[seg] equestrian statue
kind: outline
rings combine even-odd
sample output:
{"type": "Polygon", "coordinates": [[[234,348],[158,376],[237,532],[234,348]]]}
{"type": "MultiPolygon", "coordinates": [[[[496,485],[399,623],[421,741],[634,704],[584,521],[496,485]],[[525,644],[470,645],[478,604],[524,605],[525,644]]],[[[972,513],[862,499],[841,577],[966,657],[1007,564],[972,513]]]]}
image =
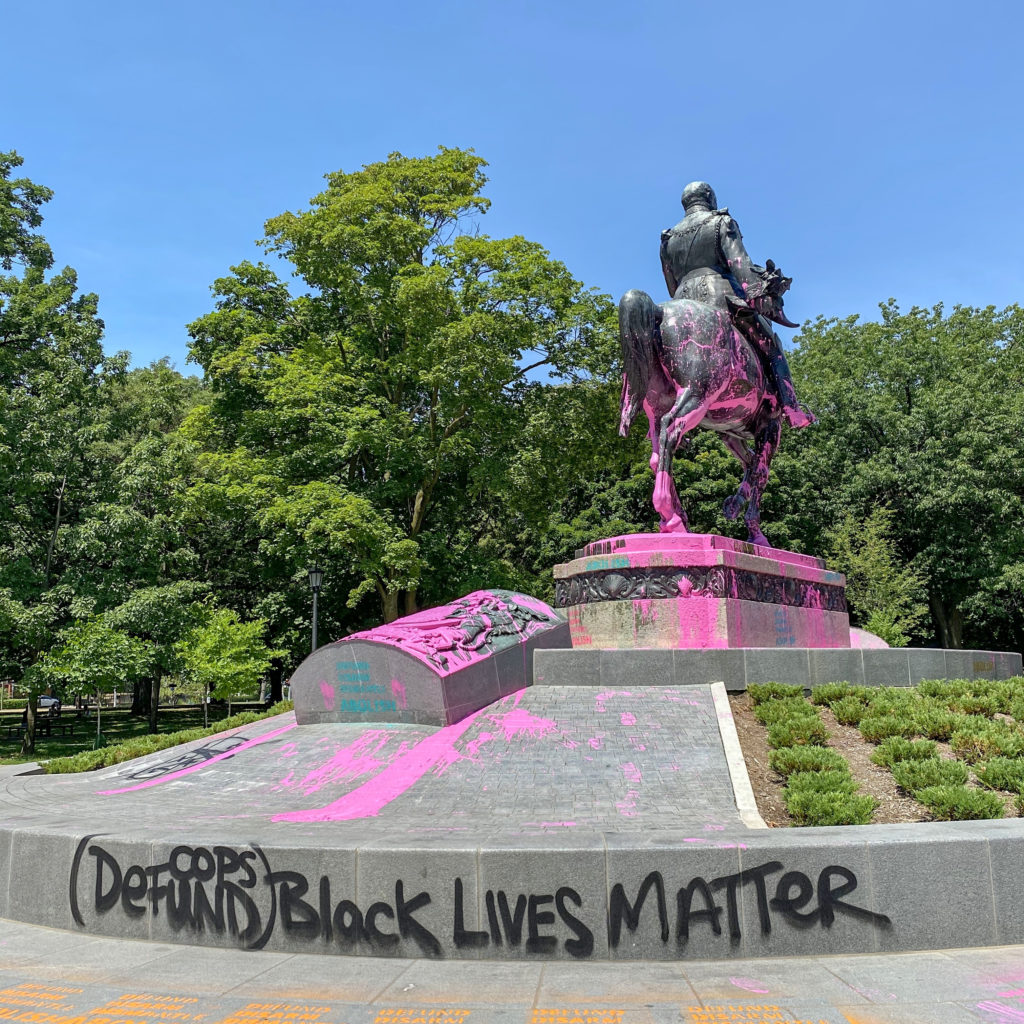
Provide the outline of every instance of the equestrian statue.
{"type": "Polygon", "coordinates": [[[745,504],[749,543],[770,547],[760,528],[760,501],[779,440],[783,418],[794,429],[814,424],[816,418],[798,404],[783,347],[768,321],[796,328],[783,312],[783,295],[792,282],[769,259],[763,268],[750,262],[737,224],[726,209],[718,209],[715,194],[706,182],[693,182],[681,193],[685,218],[661,235],[661,263],[671,300],[658,304],[645,292],[631,289],[619,302],[619,321],[624,364],[620,433],[624,437],[642,406],[648,417],[652,453],[650,464],[655,476],[653,499],[662,532],[688,532],[688,524],[672,476],[672,459],[686,434],[698,427],[716,432],[745,468],[739,490],[724,503],[725,517],[735,520],[745,504]]]}

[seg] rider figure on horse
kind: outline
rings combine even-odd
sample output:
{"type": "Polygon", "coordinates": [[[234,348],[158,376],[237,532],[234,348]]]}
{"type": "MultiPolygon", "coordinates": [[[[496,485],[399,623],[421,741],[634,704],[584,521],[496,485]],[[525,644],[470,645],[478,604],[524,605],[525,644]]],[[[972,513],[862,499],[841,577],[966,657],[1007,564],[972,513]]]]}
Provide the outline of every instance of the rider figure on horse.
{"type": "Polygon", "coordinates": [[[685,187],[681,197],[686,216],[676,226],[663,232],[661,238],[661,258],[666,284],[673,299],[690,299],[729,311],[732,321],[760,354],[771,386],[779,397],[786,422],[793,428],[801,428],[816,422],[816,418],[801,407],[797,400],[787,361],[778,337],[768,324],[768,319],[790,327],[797,327],[782,312],[782,295],[791,283],[769,260],[764,268],[754,265],[746,252],[738,226],[726,209],[718,210],[714,191],[706,182],[693,182],[685,187]]]}

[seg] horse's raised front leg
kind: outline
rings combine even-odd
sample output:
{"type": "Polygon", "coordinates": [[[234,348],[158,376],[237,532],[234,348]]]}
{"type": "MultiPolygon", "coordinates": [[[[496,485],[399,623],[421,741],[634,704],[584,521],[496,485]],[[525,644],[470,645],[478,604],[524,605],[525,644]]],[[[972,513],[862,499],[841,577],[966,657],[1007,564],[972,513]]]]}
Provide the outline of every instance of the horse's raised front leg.
{"type": "Polygon", "coordinates": [[[678,395],[672,407],[660,420],[658,447],[659,456],[655,477],[653,503],[661,519],[661,532],[687,532],[688,520],[679,500],[671,471],[674,454],[683,436],[698,425],[707,413],[705,397],[696,393],[693,388],[684,388],[678,395]]]}
{"type": "Polygon", "coordinates": [[[760,501],[768,480],[771,462],[779,443],[781,432],[781,422],[777,419],[771,419],[759,429],[755,438],[754,456],[751,469],[752,481],[752,490],[745,518],[749,542],[756,545],[770,547],[770,543],[760,529],[760,501]]]}

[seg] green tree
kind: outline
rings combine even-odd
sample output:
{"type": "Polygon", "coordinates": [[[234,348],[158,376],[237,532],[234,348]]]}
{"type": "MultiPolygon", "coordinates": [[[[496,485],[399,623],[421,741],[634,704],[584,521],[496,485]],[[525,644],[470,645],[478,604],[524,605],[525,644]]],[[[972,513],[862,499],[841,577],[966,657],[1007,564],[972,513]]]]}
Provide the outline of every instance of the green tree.
{"type": "Polygon", "coordinates": [[[893,301],[882,306],[880,323],[821,319],[804,327],[791,363],[799,392],[820,415],[820,426],[785,437],[765,506],[765,522],[777,524],[772,540],[792,539],[802,550],[820,552],[849,513],[863,524],[877,508],[891,509],[890,534],[896,560],[920,573],[937,643],[942,647],[992,646],[994,628],[1015,647],[1023,640],[1020,598],[1012,609],[1005,607],[1024,560],[1024,396],[1024,310],[1015,305],[1003,310],[957,307],[947,316],[941,306],[902,313],[893,301]]]}
{"type": "Polygon", "coordinates": [[[205,622],[188,633],[176,646],[176,654],[188,679],[204,688],[204,717],[209,696],[230,701],[255,697],[259,681],[267,672],[274,658],[288,652],[268,647],[262,638],[267,624],[261,620],[241,622],[233,611],[226,609],[210,611],[205,622]]]}
{"type": "Polygon", "coordinates": [[[62,642],[47,652],[39,664],[39,675],[62,686],[65,694],[95,694],[97,703],[97,747],[102,743],[100,704],[101,695],[130,687],[134,679],[150,671],[155,652],[151,644],[116,629],[102,616],[96,616],[66,628],[61,634],[62,642]]]}
{"type": "Polygon", "coordinates": [[[849,513],[829,532],[827,552],[829,567],[846,574],[846,590],[852,622],[879,636],[893,647],[907,646],[911,638],[919,634],[921,625],[929,613],[923,601],[925,581],[922,574],[911,565],[901,565],[892,536],[893,511],[880,505],[862,519],[849,513]]]}
{"type": "MultiPolygon", "coordinates": [[[[301,577],[307,561],[317,557],[329,568],[325,634],[414,611],[420,604],[452,597],[489,567],[492,582],[521,572],[503,557],[513,540],[545,529],[552,497],[576,472],[570,461],[592,423],[559,437],[559,407],[591,408],[616,353],[614,315],[607,298],[593,294],[538,245],[519,237],[495,240],[477,232],[476,219],[486,210],[484,162],[471,152],[442,148],[436,156],[416,159],[394,154],[357,172],[328,174],[327,187],[304,212],[284,214],[267,222],[266,248],[289,261],[309,291],[295,298],[266,265],[243,264],[215,284],[216,310],[191,325],[191,355],[205,370],[210,397],[186,418],[183,434],[200,449],[200,480],[188,492],[192,521],[230,525],[214,571],[218,592],[232,592],[237,610],[269,619],[295,649],[309,619],[301,577]],[[361,602],[368,594],[376,596],[376,612],[361,602]]],[[[605,429],[612,444],[614,420],[605,429]]]]}

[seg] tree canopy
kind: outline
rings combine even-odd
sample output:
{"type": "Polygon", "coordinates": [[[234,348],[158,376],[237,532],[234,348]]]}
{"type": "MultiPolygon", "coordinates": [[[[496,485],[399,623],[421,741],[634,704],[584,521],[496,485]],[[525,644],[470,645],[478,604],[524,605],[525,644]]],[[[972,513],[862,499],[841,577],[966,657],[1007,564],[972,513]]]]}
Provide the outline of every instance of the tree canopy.
{"type": "MultiPolygon", "coordinates": [[[[134,682],[137,711],[156,705],[161,679],[189,678],[228,696],[250,691],[272,662],[289,671],[308,650],[310,605],[305,569],[316,560],[326,569],[320,635],[334,638],[488,586],[552,596],[551,568],[589,540],[656,527],[648,446],[640,431],[617,438],[620,374],[615,307],[534,241],[484,234],[486,163],[471,150],[443,149],[426,157],[391,156],[357,170],[333,172],[307,207],[268,219],[262,241],[267,262],[242,262],[214,282],[212,308],[189,324],[191,357],[204,377],[183,376],[165,361],[130,370],[127,353],[104,354],[97,296],[80,292],[73,268],[58,269],[40,227],[50,190],[16,175],[21,157],[0,153],[0,453],[7,493],[0,505],[0,673],[34,691],[54,683],[68,693],[134,682]]],[[[820,426],[785,436],[764,501],[765,530],[775,545],[818,554],[848,574],[852,620],[899,643],[1020,649],[1024,642],[1024,363],[1024,310],[900,308],[889,300],[876,322],[822,318],[803,326],[790,361],[799,394],[820,416],[820,426]]],[[[700,433],[676,458],[676,482],[694,530],[737,535],[720,508],[739,481],[739,466],[713,435],[700,433]]]]}

